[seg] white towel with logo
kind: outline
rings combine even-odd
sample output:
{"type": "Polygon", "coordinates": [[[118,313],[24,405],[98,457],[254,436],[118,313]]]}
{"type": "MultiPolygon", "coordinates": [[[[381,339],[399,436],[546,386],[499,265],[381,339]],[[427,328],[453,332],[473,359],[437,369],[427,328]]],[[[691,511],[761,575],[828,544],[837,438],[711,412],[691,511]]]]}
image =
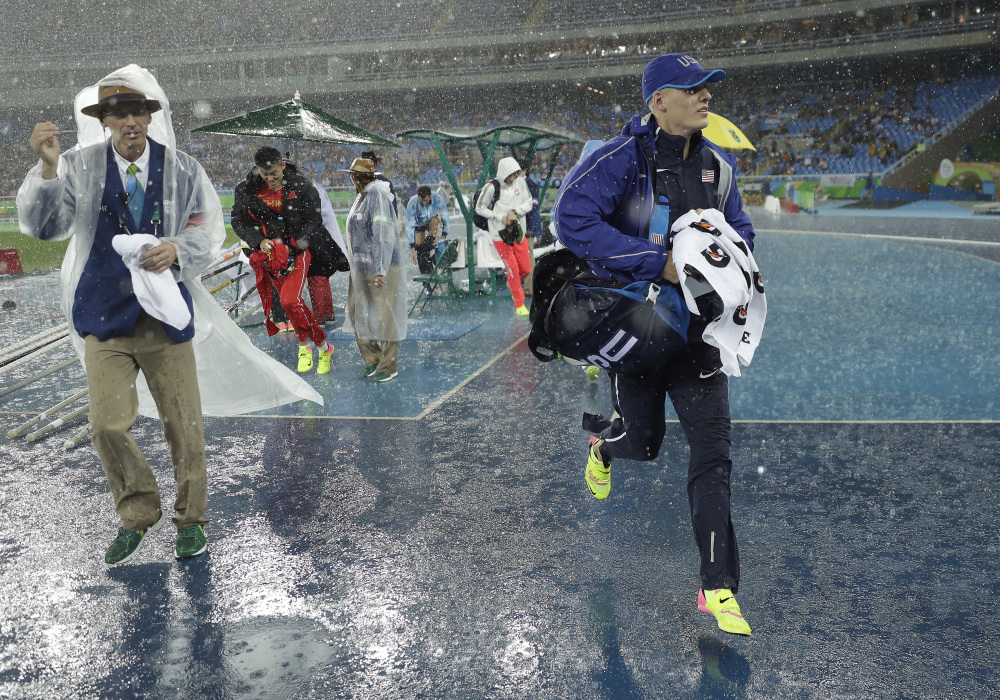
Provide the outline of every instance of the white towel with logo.
{"type": "Polygon", "coordinates": [[[723,314],[710,322],[703,333],[703,340],[719,349],[722,361],[722,371],[729,376],[740,376],[740,364],[748,366],[760,341],[766,317],[767,305],[762,279],[749,246],[726,221],[722,213],[715,209],[707,209],[698,214],[692,210],[675,221],[671,230],[673,237],[673,260],[689,310],[698,314],[695,298],[711,291],[718,294],[724,306],[723,314]]]}
{"type": "Polygon", "coordinates": [[[191,313],[169,268],[156,272],[144,269],[139,258],[147,249],[160,245],[161,240],[150,234],[118,234],[112,238],[113,247],[122,257],[123,261],[130,270],[134,294],[142,307],[150,316],[181,330],[187,327],[192,318],[191,313]]]}

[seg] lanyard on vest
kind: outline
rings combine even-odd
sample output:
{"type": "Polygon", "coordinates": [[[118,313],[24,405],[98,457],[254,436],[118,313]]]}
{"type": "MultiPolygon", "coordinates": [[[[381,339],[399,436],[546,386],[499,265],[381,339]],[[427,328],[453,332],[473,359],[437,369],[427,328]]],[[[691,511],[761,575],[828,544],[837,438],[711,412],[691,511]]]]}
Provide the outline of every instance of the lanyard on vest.
{"type": "MultiPolygon", "coordinates": [[[[658,176],[655,164],[655,155],[654,151],[644,139],[637,137],[637,140],[647,160],[649,176],[651,183],[652,201],[650,209],[650,215],[647,219],[644,229],[644,238],[650,241],[650,229],[653,218],[657,211],[656,207],[659,203],[657,192],[657,186],[658,176]]],[[[663,232],[664,237],[664,241],[659,244],[666,246],[666,237],[669,236],[669,231],[663,232]]],[[[667,225],[669,222],[669,211],[667,208],[667,225]]],[[[655,136],[654,138],[654,149],[655,147],[655,136]]]]}

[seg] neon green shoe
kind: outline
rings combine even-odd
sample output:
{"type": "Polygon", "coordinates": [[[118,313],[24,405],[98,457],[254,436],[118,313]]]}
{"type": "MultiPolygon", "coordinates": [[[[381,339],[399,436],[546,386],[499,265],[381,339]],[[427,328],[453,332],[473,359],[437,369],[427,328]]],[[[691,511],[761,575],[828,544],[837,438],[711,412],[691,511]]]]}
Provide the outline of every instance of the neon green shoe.
{"type": "Polygon", "coordinates": [[[328,351],[320,351],[318,355],[318,361],[317,374],[325,374],[329,372],[331,367],[331,360],[334,350],[334,346],[328,342],[328,351]]]}
{"type": "Polygon", "coordinates": [[[747,636],[751,636],[751,628],[743,618],[740,607],[731,591],[727,589],[717,589],[708,591],[699,590],[698,603],[699,610],[711,614],[716,618],[719,628],[728,633],[747,636]]]}
{"type": "Polygon", "coordinates": [[[606,462],[596,456],[594,452],[594,445],[597,441],[597,437],[591,436],[588,452],[588,459],[585,471],[585,479],[587,484],[595,498],[602,500],[608,496],[610,491],[610,460],[606,462]]]}
{"type": "Polygon", "coordinates": [[[515,308],[515,314],[518,316],[529,316],[529,310],[523,305],[515,308]]]}
{"type": "Polygon", "coordinates": [[[159,511],[155,521],[147,529],[135,531],[119,527],[119,533],[106,552],[105,562],[110,565],[122,564],[131,560],[136,554],[141,543],[145,540],[146,536],[160,529],[165,521],[162,511],[159,511]]]}
{"type": "Polygon", "coordinates": [[[313,357],[312,350],[306,345],[299,345],[297,372],[304,373],[310,371],[313,367],[313,357]]]}

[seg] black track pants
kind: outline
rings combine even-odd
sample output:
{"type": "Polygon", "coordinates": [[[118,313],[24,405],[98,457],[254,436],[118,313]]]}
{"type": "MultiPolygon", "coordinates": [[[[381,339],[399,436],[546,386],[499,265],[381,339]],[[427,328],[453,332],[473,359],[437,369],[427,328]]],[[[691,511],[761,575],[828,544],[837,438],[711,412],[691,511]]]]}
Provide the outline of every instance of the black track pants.
{"type": "Polygon", "coordinates": [[[649,461],[657,458],[665,432],[665,402],[668,394],[690,446],[690,458],[687,489],[694,535],[701,557],[702,587],[706,589],[729,588],[736,592],[739,580],[739,558],[735,532],[730,518],[731,432],[728,379],[722,372],[713,373],[712,349],[701,342],[688,347],[664,376],[656,379],[633,380],[621,375],[609,374],[616,416],[611,422],[596,416],[584,415],[584,427],[605,440],[600,449],[604,457],[649,461]]]}

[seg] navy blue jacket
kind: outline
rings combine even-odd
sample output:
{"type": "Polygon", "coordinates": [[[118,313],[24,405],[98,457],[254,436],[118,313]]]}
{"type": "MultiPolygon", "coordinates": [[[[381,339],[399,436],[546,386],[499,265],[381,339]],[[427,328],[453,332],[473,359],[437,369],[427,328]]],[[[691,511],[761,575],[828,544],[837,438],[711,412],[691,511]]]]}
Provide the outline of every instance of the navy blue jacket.
{"type": "MultiPolygon", "coordinates": [[[[648,228],[652,206],[652,182],[648,155],[639,143],[640,138],[654,153],[657,127],[650,114],[632,119],[624,128],[622,134],[597,148],[575,165],[563,182],[553,212],[558,238],[570,251],[588,262],[592,271],[601,278],[627,283],[658,279],[666,262],[667,248],[649,240],[648,228]]],[[[698,183],[683,181],[683,187],[697,204],[689,208],[704,207],[705,202],[722,211],[727,221],[753,249],[754,231],[736,186],[736,161],[720,148],[696,134],[693,138],[686,170],[698,174],[698,183]],[[701,170],[714,170],[713,182],[700,182],[701,170]]],[[[682,215],[687,211],[671,211],[671,220],[682,215]]]]}

